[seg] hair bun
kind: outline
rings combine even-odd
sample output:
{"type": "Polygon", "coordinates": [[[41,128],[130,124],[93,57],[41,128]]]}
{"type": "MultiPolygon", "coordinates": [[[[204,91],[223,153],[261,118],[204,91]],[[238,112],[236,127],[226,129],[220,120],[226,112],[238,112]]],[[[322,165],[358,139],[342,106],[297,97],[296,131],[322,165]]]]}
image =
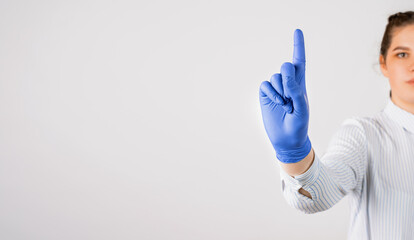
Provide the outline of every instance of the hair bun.
{"type": "Polygon", "coordinates": [[[389,15],[388,22],[392,22],[398,20],[403,20],[413,18],[414,14],[414,12],[412,11],[409,11],[405,12],[399,12],[394,14],[390,16],[389,15]]]}
{"type": "Polygon", "coordinates": [[[390,16],[389,15],[388,22],[391,22],[400,17],[401,17],[402,13],[400,12],[394,14],[390,16]]]}

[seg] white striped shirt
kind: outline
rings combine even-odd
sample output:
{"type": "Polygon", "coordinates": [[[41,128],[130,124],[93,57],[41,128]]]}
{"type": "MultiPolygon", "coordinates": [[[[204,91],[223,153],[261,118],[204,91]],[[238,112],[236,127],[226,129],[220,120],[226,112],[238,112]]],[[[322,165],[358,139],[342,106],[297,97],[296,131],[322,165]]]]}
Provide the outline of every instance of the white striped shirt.
{"type": "Polygon", "coordinates": [[[371,117],[354,117],[346,119],[331,140],[326,152],[321,159],[315,154],[314,162],[307,171],[293,178],[280,167],[283,194],[289,205],[307,214],[324,211],[330,208],[345,196],[349,196],[350,220],[348,239],[414,239],[414,114],[404,110],[394,104],[389,97],[387,105],[384,109],[371,117]],[[297,192],[301,187],[311,194],[311,199],[297,192]]]}

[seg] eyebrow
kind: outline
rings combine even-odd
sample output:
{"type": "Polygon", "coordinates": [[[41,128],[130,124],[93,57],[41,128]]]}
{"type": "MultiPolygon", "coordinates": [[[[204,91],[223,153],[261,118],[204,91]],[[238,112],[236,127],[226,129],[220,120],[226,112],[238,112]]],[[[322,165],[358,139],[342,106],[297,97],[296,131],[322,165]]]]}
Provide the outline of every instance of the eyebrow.
{"type": "Polygon", "coordinates": [[[397,47],[392,50],[392,51],[399,50],[409,50],[409,48],[407,47],[401,46],[397,46],[397,47]]]}

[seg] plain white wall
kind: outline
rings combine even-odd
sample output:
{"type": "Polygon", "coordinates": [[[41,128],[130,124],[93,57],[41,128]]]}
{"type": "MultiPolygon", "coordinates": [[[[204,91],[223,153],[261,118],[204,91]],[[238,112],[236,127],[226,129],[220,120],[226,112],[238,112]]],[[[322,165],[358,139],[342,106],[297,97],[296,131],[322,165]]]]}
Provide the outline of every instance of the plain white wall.
{"type": "Polygon", "coordinates": [[[388,81],[379,71],[378,58],[381,39],[389,15],[414,7],[408,0],[380,1],[240,1],[236,0],[182,1],[27,1],[1,0],[0,5],[0,239],[138,239],[142,240],[165,239],[264,239],[346,239],[349,223],[347,197],[342,200],[330,210],[309,216],[289,207],[282,195],[278,163],[262,123],[258,94],[260,83],[279,71],[283,62],[292,60],[294,29],[299,28],[304,32],[307,63],[307,86],[310,105],[310,138],[317,154],[322,157],[331,137],[344,119],[354,116],[369,116],[381,110],[387,101],[389,88],[388,81]]]}

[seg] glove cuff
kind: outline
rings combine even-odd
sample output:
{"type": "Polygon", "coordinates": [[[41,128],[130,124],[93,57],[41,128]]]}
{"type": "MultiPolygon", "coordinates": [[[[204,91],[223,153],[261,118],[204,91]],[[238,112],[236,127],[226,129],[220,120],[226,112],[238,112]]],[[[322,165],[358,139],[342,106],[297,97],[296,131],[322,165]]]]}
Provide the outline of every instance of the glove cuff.
{"type": "Polygon", "coordinates": [[[310,152],[312,148],[312,146],[309,138],[307,135],[307,138],[303,146],[299,148],[295,149],[283,150],[276,150],[276,156],[278,160],[284,163],[296,163],[304,159],[310,152]]]}

